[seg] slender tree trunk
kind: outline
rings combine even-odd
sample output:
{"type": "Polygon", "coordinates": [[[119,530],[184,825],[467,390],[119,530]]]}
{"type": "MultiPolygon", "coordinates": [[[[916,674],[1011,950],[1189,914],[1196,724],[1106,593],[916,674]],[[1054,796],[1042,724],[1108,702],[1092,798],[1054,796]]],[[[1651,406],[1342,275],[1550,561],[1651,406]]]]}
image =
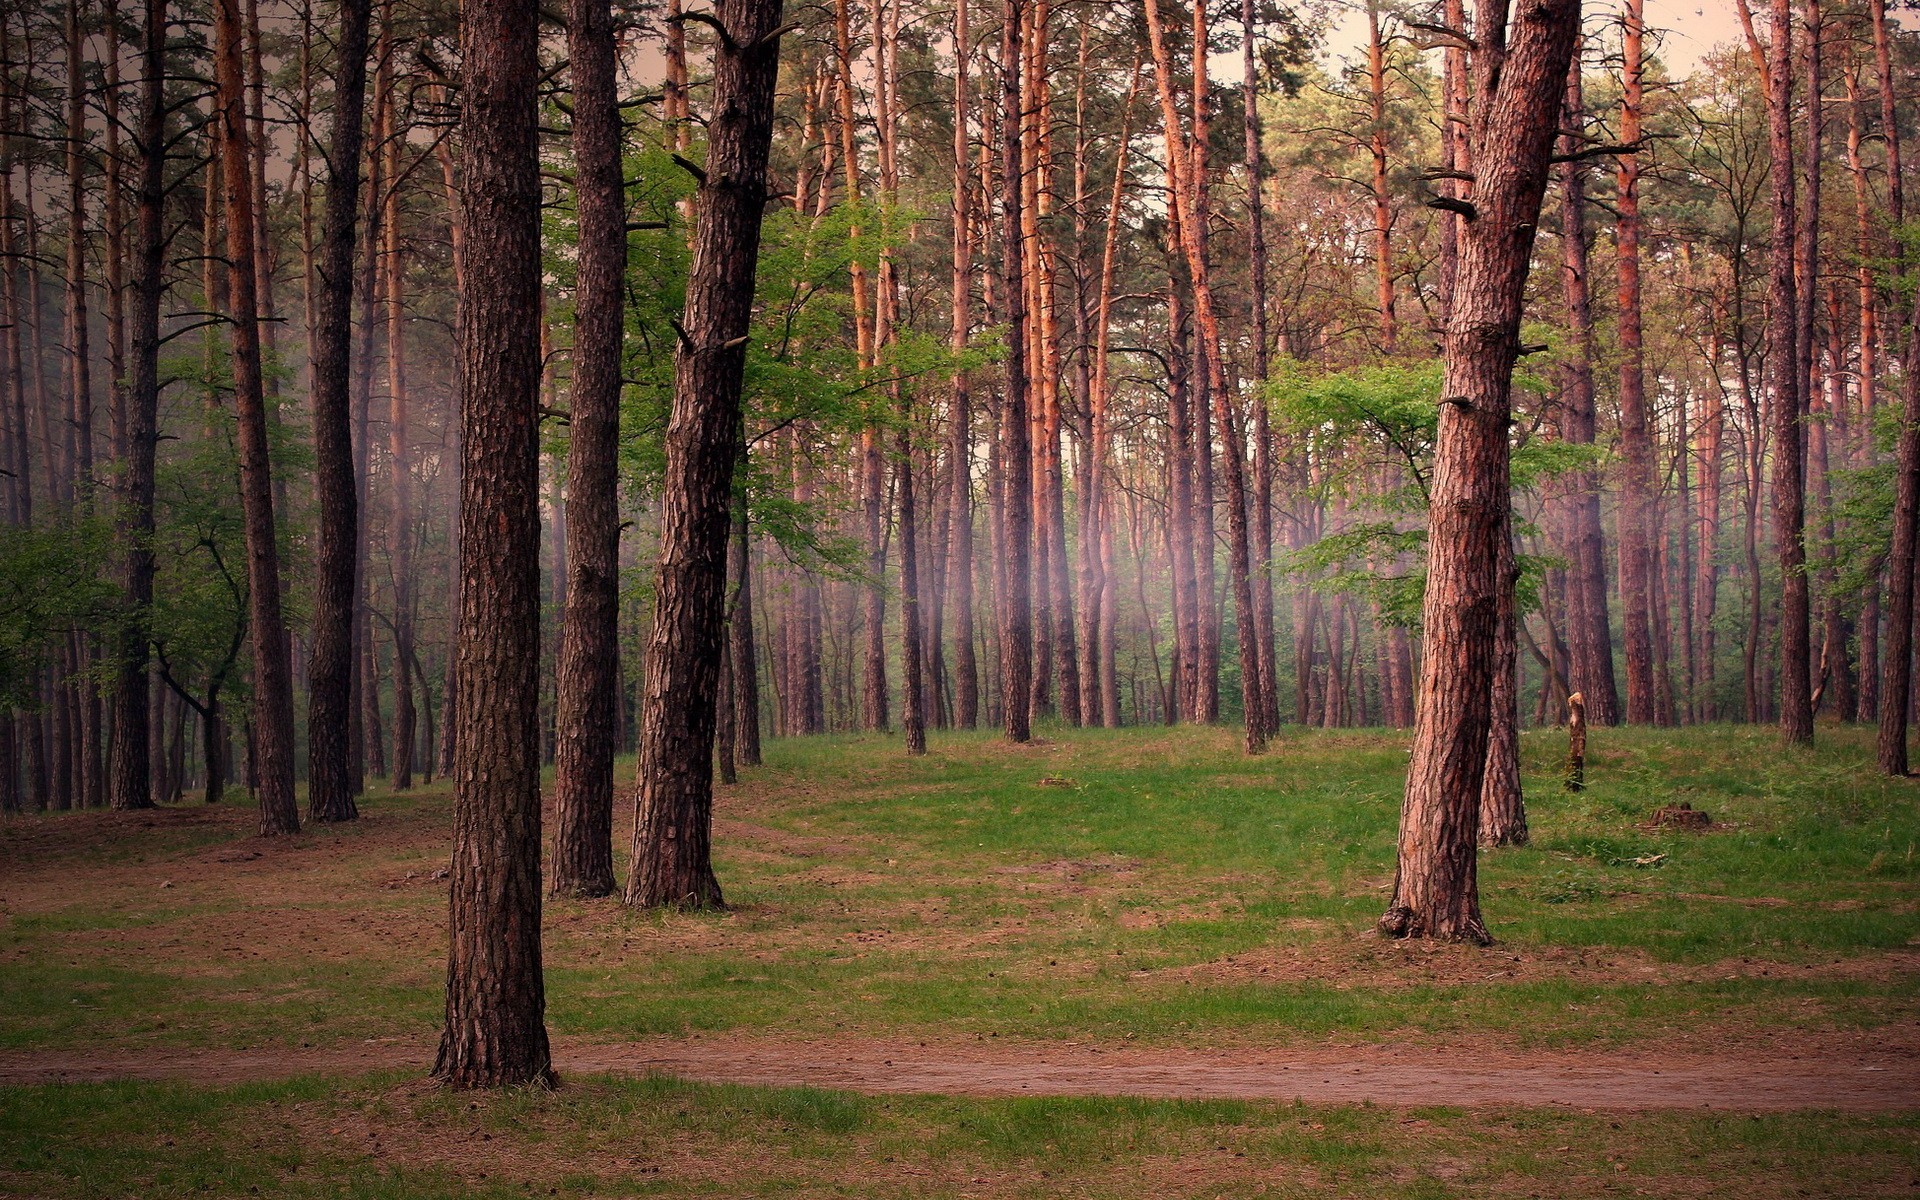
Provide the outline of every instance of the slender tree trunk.
{"type": "Polygon", "coordinates": [[[1518,14],[1510,40],[1500,5],[1484,5],[1476,20],[1473,69],[1478,103],[1469,128],[1470,153],[1476,169],[1470,200],[1477,214],[1463,232],[1461,260],[1448,322],[1444,382],[1430,516],[1429,578],[1424,609],[1424,651],[1415,740],[1401,820],[1397,871],[1392,900],[1379,925],[1390,936],[1488,941],[1477,894],[1476,831],[1487,756],[1500,597],[1509,587],[1500,570],[1510,511],[1508,464],[1511,381],[1533,240],[1580,15],[1579,0],[1544,0],[1518,14]]]}
{"type": "Polygon", "coordinates": [[[617,501],[619,414],[623,360],[624,294],[627,242],[621,127],[616,86],[616,41],[609,0],[572,0],[569,19],[569,54],[573,79],[573,140],[579,232],[565,519],[568,527],[566,604],[558,669],[555,732],[555,828],[550,887],[554,895],[605,896],[614,891],[612,832],[615,689],[618,683],[618,563],[620,534],[617,501]]]}
{"type": "MultiPolygon", "coordinates": [[[[979,724],[979,670],[975,655],[973,563],[972,432],[971,382],[966,371],[954,372],[949,423],[950,519],[948,575],[953,607],[955,694],[955,725],[970,730],[979,724]]],[[[971,202],[968,115],[971,100],[969,74],[972,51],[968,14],[971,0],[955,0],[955,130],[953,150],[952,319],[951,349],[956,355],[966,351],[971,336],[974,232],[971,202]]]]}
{"type": "Polygon", "coordinates": [[[1003,219],[1002,284],[1005,323],[1007,327],[1006,386],[1001,423],[1000,458],[1003,465],[1000,545],[995,549],[1005,578],[999,599],[1004,733],[1009,740],[1020,744],[1031,740],[1029,698],[1032,688],[1032,625],[1030,574],[1032,507],[1028,390],[1026,287],[1023,240],[1021,62],[1022,20],[1026,0],[1004,0],[1001,36],[1001,178],[1003,219]]]}
{"type": "MultiPolygon", "coordinates": [[[[166,100],[164,86],[167,15],[166,0],[146,0],[138,145],[139,163],[131,333],[132,355],[127,386],[119,529],[126,612],[117,643],[109,802],[116,810],[151,807],[150,743],[152,724],[149,683],[150,628],[155,566],[153,547],[159,374],[158,370],[159,332],[166,236],[164,229],[166,100]]],[[[17,355],[18,335],[9,330],[10,347],[17,355]]],[[[30,491],[25,474],[19,482],[23,496],[30,491]]],[[[29,765],[37,738],[29,736],[29,765]]]]}
{"type": "MultiPolygon", "coordinates": [[[[1574,471],[1567,482],[1570,556],[1568,599],[1573,689],[1584,694],[1590,719],[1605,726],[1616,723],[1622,715],[1616,686],[1606,578],[1606,560],[1598,480],[1590,467],[1574,471]]],[[[1586,228],[1585,173],[1581,162],[1570,157],[1559,166],[1562,192],[1561,235],[1563,293],[1574,343],[1562,369],[1561,437],[1572,445],[1592,445],[1596,431],[1595,394],[1592,363],[1597,355],[1589,289],[1589,242],[1586,228]]],[[[1585,121],[1580,59],[1576,54],[1566,84],[1566,123],[1573,132],[1561,141],[1564,155],[1577,153],[1576,136],[1585,121]]]]}
{"type": "MultiPolygon", "coordinates": [[[[760,766],[762,761],[757,658],[754,645],[753,596],[749,515],[744,486],[740,488],[731,509],[731,533],[728,545],[730,586],[729,609],[730,664],[733,682],[734,719],[738,758],[741,765],[760,766]]],[[[736,475],[746,478],[748,448],[743,429],[737,440],[736,475]]]]}
{"type": "Polygon", "coordinates": [[[454,851],[449,889],[450,942],[444,1026],[433,1074],[456,1088],[552,1083],[542,970],[538,734],[539,609],[538,397],[541,368],[533,314],[538,313],[540,248],[537,142],[538,13],[532,4],[467,3],[461,17],[463,143],[462,220],[467,234],[489,250],[469,263],[461,307],[462,410],[460,678],[454,780],[454,851]]]}
{"type": "Polygon", "coordinates": [[[341,0],[332,126],[328,146],[328,165],[312,359],[312,406],[315,496],[319,517],[315,547],[313,609],[308,667],[309,818],[323,823],[357,818],[349,723],[357,699],[352,691],[358,502],[351,429],[352,302],[371,0],[341,0]]]}
{"type": "Polygon", "coordinates": [[[387,177],[393,182],[386,195],[383,223],[386,338],[389,396],[388,442],[391,477],[389,522],[387,532],[389,573],[391,577],[394,699],[391,785],[396,792],[410,790],[417,718],[414,684],[412,454],[408,383],[406,373],[406,321],[404,307],[404,265],[399,226],[402,133],[396,130],[387,145],[387,177]]]}
{"type": "Polygon", "coordinates": [[[1260,97],[1256,50],[1255,0],[1241,0],[1244,157],[1247,178],[1248,238],[1252,360],[1255,389],[1253,404],[1253,551],[1254,629],[1259,674],[1259,707],[1266,733],[1277,732],[1280,719],[1278,692],[1273,577],[1273,463],[1268,404],[1262,392],[1270,374],[1269,350],[1267,262],[1260,97]]]}
{"type": "MultiPolygon", "coordinates": [[[[1623,154],[1618,157],[1618,213],[1615,226],[1620,354],[1619,372],[1622,469],[1620,475],[1619,549],[1621,560],[1621,591],[1627,667],[1626,720],[1636,724],[1663,724],[1658,707],[1653,630],[1654,580],[1653,507],[1656,502],[1653,433],[1646,400],[1641,311],[1639,185],[1640,165],[1636,154],[1623,154]]],[[[1623,24],[1621,138],[1629,146],[1641,139],[1643,119],[1643,0],[1626,0],[1623,24]]]]}
{"type": "Polygon", "coordinates": [[[634,858],[626,899],[638,906],[721,907],[724,899],[711,865],[712,759],[734,465],[740,433],[742,381],[750,323],[762,214],[768,194],[768,163],[779,55],[780,0],[720,0],[715,13],[726,34],[716,45],[708,156],[698,201],[698,219],[667,439],[655,615],[649,642],[635,811],[634,858]]]}
{"type": "Polygon", "coordinates": [[[245,116],[241,15],[236,0],[215,0],[216,68],[220,108],[234,383],[248,564],[248,583],[253,662],[253,710],[256,740],[261,832],[266,835],[290,834],[298,831],[299,818],[294,795],[294,737],[288,638],[281,610],[281,585],[255,286],[253,213],[249,163],[251,140],[245,116]]]}

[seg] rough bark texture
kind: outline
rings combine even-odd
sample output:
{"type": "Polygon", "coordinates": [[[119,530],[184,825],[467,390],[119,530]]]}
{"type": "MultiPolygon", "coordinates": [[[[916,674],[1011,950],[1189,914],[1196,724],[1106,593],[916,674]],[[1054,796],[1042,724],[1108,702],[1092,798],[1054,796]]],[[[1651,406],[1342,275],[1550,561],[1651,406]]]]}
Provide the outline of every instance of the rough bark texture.
{"type": "Polygon", "coordinates": [[[349,722],[353,708],[353,620],[358,511],[350,421],[351,311],[370,13],[370,0],[341,0],[332,131],[330,137],[312,364],[311,400],[315,454],[314,482],[319,518],[315,552],[313,610],[308,662],[309,817],[321,822],[355,819],[355,775],[350,756],[349,722]]]}
{"type": "Polygon", "coordinates": [[[608,0],[572,0],[569,23],[578,232],[578,248],[566,504],[567,584],[557,683],[555,730],[555,825],[550,887],[555,895],[605,896],[614,890],[612,826],[616,691],[619,673],[617,464],[627,237],[612,14],[608,0]]]}
{"type": "Polygon", "coordinates": [[[1803,430],[1805,368],[1800,356],[1795,221],[1797,188],[1792,140],[1792,14],[1789,0],[1772,0],[1772,34],[1768,51],[1771,86],[1767,102],[1773,225],[1766,356],[1768,381],[1772,394],[1773,469],[1772,504],[1782,589],[1779,617],[1780,676],[1779,680],[1780,722],[1783,739],[1792,744],[1809,744],[1813,736],[1810,669],[1810,598],[1804,539],[1805,505],[1803,430]]]}
{"type": "Polygon", "coordinates": [[[1910,331],[1920,328],[1920,299],[1916,297],[1903,367],[1901,423],[1898,441],[1893,539],[1889,555],[1885,643],[1882,649],[1883,674],[1880,688],[1877,760],[1881,772],[1901,777],[1909,774],[1908,727],[1912,690],[1911,665],[1915,601],[1916,541],[1920,539],[1920,336],[1910,331]]]}
{"type": "Polygon", "coordinates": [[[1001,176],[1003,219],[1002,273],[1003,319],[1007,327],[1006,392],[1003,402],[1000,454],[1003,467],[1001,528],[997,550],[1004,580],[999,599],[1003,722],[1006,738],[1019,744],[1031,740],[1029,697],[1032,690],[1032,621],[1030,579],[1032,506],[1026,336],[1026,290],[1022,232],[1021,37],[1023,0],[1005,0],[1001,39],[1001,176]]]}
{"type": "Polygon", "coordinates": [[[716,47],[707,163],[698,201],[699,214],[668,430],[654,624],[649,640],[640,740],[640,777],[635,799],[634,858],[626,902],[639,906],[719,907],[724,901],[710,861],[713,750],[733,475],[739,432],[742,381],[767,180],[777,69],[781,0],[721,0],[716,16],[726,34],[716,47]]]}
{"type": "Polygon", "coordinates": [[[1499,569],[1510,507],[1508,462],[1511,380],[1531,251],[1580,11],[1579,0],[1539,0],[1519,12],[1508,44],[1502,5],[1484,4],[1478,15],[1473,66],[1478,103],[1468,134],[1476,175],[1470,200],[1477,214],[1463,232],[1460,264],[1448,323],[1439,434],[1430,513],[1429,577],[1423,616],[1425,642],[1414,746],[1402,811],[1394,895],[1379,927],[1390,936],[1488,941],[1477,896],[1476,831],[1487,749],[1500,594],[1508,586],[1499,569]]]}
{"type": "MultiPolygon", "coordinates": [[[[164,66],[167,14],[166,0],[147,0],[138,143],[140,159],[136,224],[130,375],[127,385],[120,521],[126,615],[117,646],[108,804],[117,809],[143,808],[152,805],[150,745],[152,716],[149,700],[149,634],[155,565],[151,542],[154,523],[160,305],[163,288],[165,125],[164,66]]],[[[28,493],[27,476],[21,473],[21,494],[28,493]]],[[[9,338],[17,353],[17,335],[9,338]]]]}
{"type": "Polygon", "coordinates": [[[463,439],[459,691],[454,772],[454,845],[450,884],[450,938],[444,1028],[433,1074],[454,1087],[496,1087],[553,1081],[544,1014],[541,926],[538,700],[539,634],[538,393],[541,367],[535,314],[539,304],[539,191],[536,152],[537,13],[533,5],[470,0],[462,7],[462,220],[468,238],[489,250],[467,262],[460,331],[463,439]]]}
{"type": "MultiPolygon", "coordinates": [[[[1657,709],[1653,635],[1654,559],[1652,510],[1655,500],[1653,432],[1647,407],[1642,343],[1638,191],[1639,161],[1633,153],[1619,156],[1616,234],[1617,292],[1620,352],[1619,383],[1621,458],[1619,525],[1620,580],[1627,673],[1626,717],[1633,724],[1667,723],[1657,709]]],[[[1642,97],[1642,38],[1641,0],[1629,0],[1623,15],[1623,40],[1621,137],[1629,144],[1641,135],[1642,97]]]]}
{"type": "Polygon", "coordinates": [[[250,633],[253,656],[253,725],[261,833],[272,836],[298,832],[299,818],[294,793],[294,735],[289,648],[281,607],[281,586],[255,286],[254,229],[249,162],[251,140],[245,116],[241,13],[235,0],[215,0],[216,79],[221,115],[221,146],[235,403],[247,561],[250,633]]]}

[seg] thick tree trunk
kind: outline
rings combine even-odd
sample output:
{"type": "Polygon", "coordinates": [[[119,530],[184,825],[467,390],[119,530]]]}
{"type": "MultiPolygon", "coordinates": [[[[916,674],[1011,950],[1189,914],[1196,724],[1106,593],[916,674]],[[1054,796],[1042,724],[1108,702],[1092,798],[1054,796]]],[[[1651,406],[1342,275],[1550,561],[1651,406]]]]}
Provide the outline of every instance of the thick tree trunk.
{"type": "Polygon", "coordinates": [[[1486,765],[1480,797],[1478,842],[1489,847],[1525,844],[1529,838],[1519,763],[1519,689],[1517,647],[1518,621],[1515,591],[1520,573],[1514,556],[1510,512],[1506,531],[1497,549],[1498,596],[1490,697],[1490,722],[1486,765]]]}
{"type": "Polygon", "coordinates": [[[537,138],[538,15],[534,5],[473,2],[463,5],[461,123],[465,156],[461,208],[466,233],[489,251],[470,262],[461,299],[462,418],[463,432],[459,705],[454,774],[454,848],[449,892],[450,934],[445,1019],[434,1075],[456,1087],[512,1086],[553,1081],[542,975],[538,731],[539,616],[538,395],[541,367],[533,314],[538,313],[540,244],[537,138]]]}
{"type": "Polygon", "coordinates": [[[612,833],[615,688],[618,684],[618,452],[627,242],[621,127],[617,93],[615,32],[609,0],[572,0],[569,19],[578,246],[565,520],[568,526],[566,599],[556,687],[554,837],[550,887],[554,895],[605,896],[614,891],[612,833]]]}
{"type": "Polygon", "coordinates": [[[370,12],[370,0],[342,0],[320,263],[312,367],[312,406],[315,496],[319,517],[315,548],[313,610],[309,656],[308,767],[309,817],[323,823],[357,818],[349,723],[357,700],[352,691],[358,501],[351,434],[351,315],[370,12]]]}
{"type": "MultiPolygon", "coordinates": [[[[165,114],[164,73],[167,20],[166,0],[146,0],[138,149],[140,157],[136,224],[130,374],[127,384],[119,530],[126,612],[117,643],[112,746],[110,756],[109,804],[118,810],[142,808],[152,805],[150,743],[153,719],[149,686],[150,625],[155,565],[153,546],[159,374],[158,366],[160,307],[164,284],[165,114]]],[[[9,344],[17,355],[18,335],[9,330],[9,344]]],[[[24,472],[19,482],[23,496],[31,490],[24,472]]],[[[30,765],[38,738],[28,739],[30,765]]]]}
{"type": "Polygon", "coordinates": [[[768,162],[779,55],[780,0],[720,0],[716,16],[726,34],[716,47],[707,162],[698,200],[698,222],[668,431],[655,616],[649,642],[635,810],[634,855],[626,902],[639,906],[720,907],[724,901],[711,865],[712,759],[734,465],[740,433],[742,380],[748,341],[762,213],[768,196],[768,162]]]}
{"type": "Polygon", "coordinates": [[[1793,69],[1791,0],[1772,0],[1772,34],[1768,52],[1771,89],[1767,103],[1773,224],[1767,348],[1767,375],[1773,398],[1773,518],[1782,586],[1780,610],[1780,723],[1783,738],[1790,744],[1809,744],[1813,738],[1810,649],[1810,599],[1804,539],[1805,488],[1803,454],[1806,367],[1800,351],[1797,269],[1797,194],[1792,136],[1793,69]]]}
{"type": "Polygon", "coordinates": [[[298,831],[299,817],[294,794],[294,734],[288,637],[281,610],[281,585],[255,286],[253,213],[249,163],[252,142],[245,117],[241,14],[236,0],[215,0],[216,70],[220,110],[233,365],[245,535],[253,664],[253,714],[256,740],[261,832],[266,835],[290,834],[298,831]]]}
{"type": "Polygon", "coordinates": [[[1489,941],[1478,907],[1475,833],[1487,755],[1500,596],[1509,586],[1500,569],[1510,510],[1509,433],[1511,382],[1534,235],[1580,13],[1579,0],[1544,0],[1518,14],[1510,40],[1497,6],[1483,6],[1475,30],[1474,70],[1478,103],[1470,127],[1470,152],[1477,171],[1470,200],[1477,214],[1463,232],[1461,260],[1448,325],[1440,426],[1430,514],[1429,576],[1423,618],[1425,640],[1415,740],[1402,812],[1394,895],[1379,927],[1390,936],[1489,941]]]}

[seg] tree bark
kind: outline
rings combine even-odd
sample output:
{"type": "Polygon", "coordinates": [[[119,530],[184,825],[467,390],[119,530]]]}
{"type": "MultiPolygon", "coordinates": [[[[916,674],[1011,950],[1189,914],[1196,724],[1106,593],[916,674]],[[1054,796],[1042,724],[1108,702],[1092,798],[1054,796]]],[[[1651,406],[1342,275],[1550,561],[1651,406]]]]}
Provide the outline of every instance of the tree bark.
{"type": "MultiPolygon", "coordinates": [[[[1598,480],[1592,467],[1573,471],[1566,484],[1570,558],[1568,599],[1572,670],[1571,686],[1585,696],[1593,720],[1605,725],[1620,719],[1608,605],[1605,546],[1598,480]]],[[[1595,441],[1596,421],[1593,364],[1597,354],[1589,288],[1589,237],[1586,227],[1585,171],[1580,161],[1570,158],[1559,166],[1562,192],[1561,235],[1563,293],[1573,342],[1562,370],[1561,438],[1573,445],[1591,445],[1595,441]]],[[[1566,122],[1572,133],[1562,140],[1563,154],[1577,153],[1576,134],[1586,123],[1580,60],[1576,53],[1566,84],[1566,122]]]]}
{"type": "Polygon", "coordinates": [[[1508,463],[1511,386],[1531,251],[1580,13],[1579,0],[1544,0],[1519,12],[1510,44],[1502,4],[1484,4],[1476,22],[1473,66],[1478,104],[1470,125],[1469,148],[1477,171],[1470,200],[1477,214],[1463,232],[1461,261],[1447,328],[1445,370],[1430,514],[1429,577],[1423,616],[1425,641],[1414,747],[1403,806],[1393,898],[1379,926],[1388,935],[1488,942],[1477,895],[1476,830],[1487,753],[1500,594],[1507,587],[1499,568],[1510,508],[1508,463]]]}
{"type": "Polygon", "coordinates": [[[217,92],[221,115],[221,140],[233,365],[245,535],[253,664],[253,709],[259,781],[260,829],[265,836],[297,833],[299,817],[294,795],[294,735],[288,639],[281,608],[281,585],[255,286],[254,233],[250,171],[251,139],[245,112],[241,14],[236,0],[216,0],[215,15],[217,92]]]}
{"type": "Polygon", "coordinates": [[[1767,103],[1773,224],[1766,369],[1773,400],[1774,463],[1772,504],[1782,587],[1780,610],[1780,727],[1788,744],[1810,744],[1813,738],[1810,649],[1810,599],[1804,539],[1805,495],[1803,435],[1806,371],[1800,345],[1796,213],[1797,209],[1796,164],[1792,140],[1793,65],[1791,0],[1773,0],[1768,62],[1772,84],[1767,103]]]}
{"type": "MultiPolygon", "coordinates": [[[[151,613],[155,567],[153,546],[159,377],[158,372],[159,331],[166,237],[164,229],[166,100],[164,90],[167,8],[165,0],[146,0],[138,147],[140,159],[136,221],[130,375],[126,388],[124,461],[121,477],[120,543],[126,610],[117,645],[109,792],[110,806],[124,810],[152,806],[150,741],[152,732],[149,677],[151,613]]],[[[22,495],[31,491],[24,473],[20,481],[22,495]]],[[[17,335],[9,331],[10,346],[17,352],[17,335]]],[[[27,747],[32,758],[34,737],[27,747]]]]}
{"type": "MultiPolygon", "coordinates": [[[[953,606],[955,697],[955,725],[970,730],[979,724],[979,671],[975,654],[973,564],[972,433],[971,382],[965,370],[954,372],[949,420],[950,521],[948,574],[953,606]]],[[[970,341],[974,241],[972,223],[968,123],[970,101],[969,73],[972,50],[968,16],[971,0],[955,0],[955,129],[953,149],[952,312],[951,350],[957,355],[965,351],[970,341]]]]}
{"type": "Polygon", "coordinates": [[[566,604],[559,657],[555,728],[555,826],[550,887],[554,895],[605,896],[614,891],[612,833],[615,688],[618,684],[618,581],[619,527],[617,483],[627,241],[621,125],[616,87],[616,46],[610,0],[571,0],[569,20],[578,247],[565,519],[568,527],[566,604]]]}
{"type": "Polygon", "coordinates": [[[465,156],[460,205],[466,234],[489,251],[468,263],[461,301],[462,416],[461,599],[454,793],[454,850],[449,891],[450,940],[444,1026],[433,1075],[453,1086],[467,1088],[551,1083],[554,1079],[544,1018],[541,925],[538,699],[539,624],[538,400],[541,366],[534,316],[539,310],[540,242],[537,142],[538,14],[534,5],[470,0],[461,14],[462,84],[460,120],[465,156]]]}
{"type": "Polygon", "coordinates": [[[740,428],[742,380],[750,325],[777,77],[780,0],[720,0],[716,16],[725,34],[716,45],[708,156],[698,202],[698,222],[668,431],[654,625],[649,640],[635,812],[634,862],[625,898],[634,906],[721,907],[724,899],[711,865],[712,759],[734,465],[740,428]]]}
{"type": "MultiPolygon", "coordinates": [[[[1619,155],[1617,213],[1615,228],[1620,354],[1619,376],[1622,468],[1620,475],[1619,549],[1621,560],[1621,592],[1627,668],[1627,721],[1636,724],[1666,724],[1658,707],[1653,634],[1654,575],[1653,512],[1655,492],[1653,433],[1645,395],[1640,276],[1639,160],[1636,154],[1619,155]]],[[[1643,0],[1627,0],[1623,24],[1621,138],[1628,145],[1641,138],[1643,110],[1643,0]]]]}
{"type": "Polygon", "coordinates": [[[1031,450],[1029,434],[1026,287],[1022,224],[1022,18],[1026,0],[1004,0],[1001,36],[1001,146],[1003,319],[1007,327],[1006,382],[1000,437],[1000,458],[1003,465],[1000,543],[997,549],[1004,576],[999,602],[1003,724],[1006,739],[1020,744],[1031,740],[1029,697],[1032,691],[1031,530],[1032,521],[1031,450]]]}
{"type": "Polygon", "coordinates": [[[315,457],[314,488],[319,517],[315,549],[313,609],[308,665],[309,817],[321,823],[357,818],[349,723],[357,699],[352,691],[358,501],[351,434],[351,315],[371,0],[341,0],[332,128],[330,134],[312,364],[311,400],[315,457]]]}

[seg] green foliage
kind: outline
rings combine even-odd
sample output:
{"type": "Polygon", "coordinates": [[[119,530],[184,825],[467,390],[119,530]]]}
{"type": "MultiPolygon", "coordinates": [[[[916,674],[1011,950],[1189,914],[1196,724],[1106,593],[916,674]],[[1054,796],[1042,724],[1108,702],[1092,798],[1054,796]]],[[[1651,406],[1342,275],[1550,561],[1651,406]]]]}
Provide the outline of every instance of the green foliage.
{"type": "Polygon", "coordinates": [[[79,517],[64,525],[0,526],[0,703],[29,708],[37,707],[38,668],[74,632],[112,632],[116,618],[117,589],[105,565],[114,561],[111,524],[104,517],[79,517]]]}

